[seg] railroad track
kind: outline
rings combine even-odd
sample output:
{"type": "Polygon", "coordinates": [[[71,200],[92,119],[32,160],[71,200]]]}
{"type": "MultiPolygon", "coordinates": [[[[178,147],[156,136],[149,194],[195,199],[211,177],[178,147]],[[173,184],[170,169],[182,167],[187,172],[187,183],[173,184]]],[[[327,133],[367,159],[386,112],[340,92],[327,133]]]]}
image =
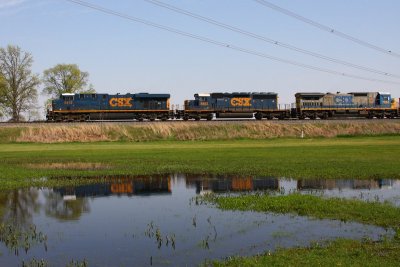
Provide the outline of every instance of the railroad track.
{"type": "Polygon", "coordinates": [[[392,119],[374,119],[354,118],[338,119],[334,119],[320,120],[321,119],[311,120],[308,119],[304,120],[293,119],[281,120],[264,120],[260,121],[253,119],[220,119],[208,121],[206,120],[195,121],[173,120],[163,121],[159,120],[153,121],[134,121],[130,120],[96,121],[74,122],[49,122],[43,121],[21,122],[17,123],[5,122],[0,122],[0,127],[5,126],[3,127],[11,126],[15,127],[22,126],[41,126],[45,125],[49,126],[53,125],[62,126],[66,125],[71,126],[75,125],[100,124],[122,124],[143,125],[165,123],[196,123],[205,124],[228,123],[238,123],[255,122],[259,123],[266,122],[280,124],[303,124],[326,123],[351,123],[355,122],[374,123],[378,122],[393,123],[399,122],[400,118],[392,119]]]}

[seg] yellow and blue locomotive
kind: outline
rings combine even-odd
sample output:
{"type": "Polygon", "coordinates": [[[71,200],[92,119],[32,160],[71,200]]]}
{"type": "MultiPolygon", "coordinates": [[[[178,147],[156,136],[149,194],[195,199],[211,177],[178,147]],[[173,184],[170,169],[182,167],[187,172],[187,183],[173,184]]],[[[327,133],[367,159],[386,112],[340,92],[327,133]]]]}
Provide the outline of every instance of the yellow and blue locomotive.
{"type": "Polygon", "coordinates": [[[294,112],[291,112],[299,119],[309,118],[314,119],[318,118],[325,119],[333,117],[355,117],[374,118],[372,117],[382,118],[386,117],[393,118],[398,116],[398,111],[395,100],[391,98],[391,94],[383,92],[362,92],[342,93],[338,92],[334,94],[330,93],[299,93],[295,94],[296,102],[296,108],[294,112]]]}
{"type": "Polygon", "coordinates": [[[197,120],[204,119],[210,120],[215,116],[217,118],[252,118],[254,117],[259,120],[263,118],[271,119],[276,118],[284,119],[290,116],[290,110],[287,106],[281,107],[278,103],[278,94],[271,92],[256,92],[252,93],[248,92],[236,92],[232,93],[226,93],[194,94],[194,100],[186,100],[184,104],[185,107],[182,116],[184,120],[193,119],[197,120]]]}
{"type": "Polygon", "coordinates": [[[60,95],[60,98],[52,101],[51,109],[47,113],[47,121],[77,121],[100,120],[121,120],[134,119],[140,121],[144,119],[153,120],[157,119],[166,120],[173,117],[173,113],[170,109],[170,94],[151,94],[147,93],[129,94],[117,94],[113,95],[107,94],[67,94],[60,95]]]}

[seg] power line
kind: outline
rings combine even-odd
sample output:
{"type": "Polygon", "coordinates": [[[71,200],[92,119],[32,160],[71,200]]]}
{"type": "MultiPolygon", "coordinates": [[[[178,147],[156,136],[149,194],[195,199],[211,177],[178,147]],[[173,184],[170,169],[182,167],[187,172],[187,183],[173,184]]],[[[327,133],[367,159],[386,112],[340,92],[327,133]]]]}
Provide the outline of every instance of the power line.
{"type": "Polygon", "coordinates": [[[366,71],[373,73],[396,78],[400,78],[400,75],[393,74],[383,71],[378,70],[371,68],[362,66],[352,63],[330,57],[317,53],[307,50],[266,37],[223,23],[191,12],[163,2],[156,0],[144,0],[144,1],[167,9],[196,19],[215,25],[219,27],[227,29],[240,34],[260,40],[268,43],[289,49],[294,51],[312,56],[321,59],[351,67],[366,71]]]}
{"type": "Polygon", "coordinates": [[[385,83],[392,84],[400,84],[399,82],[383,80],[371,78],[350,74],[340,72],[328,69],[321,68],[285,59],[283,59],[259,52],[247,49],[229,44],[186,32],[159,24],[128,15],[109,9],[83,1],[79,0],[66,0],[66,1],[90,8],[91,9],[99,11],[103,13],[115,16],[140,23],[149,26],[157,28],[180,35],[205,42],[213,44],[218,46],[253,55],[284,63],[309,69],[341,76],[363,80],[385,83]]]}
{"type": "Polygon", "coordinates": [[[342,38],[353,42],[365,47],[393,56],[400,58],[400,54],[396,53],[392,51],[378,46],[344,33],[330,27],[317,22],[307,18],[288,10],[283,8],[264,0],[252,0],[262,5],[274,10],[303,22],[320,29],[321,30],[328,32],[342,38]]]}

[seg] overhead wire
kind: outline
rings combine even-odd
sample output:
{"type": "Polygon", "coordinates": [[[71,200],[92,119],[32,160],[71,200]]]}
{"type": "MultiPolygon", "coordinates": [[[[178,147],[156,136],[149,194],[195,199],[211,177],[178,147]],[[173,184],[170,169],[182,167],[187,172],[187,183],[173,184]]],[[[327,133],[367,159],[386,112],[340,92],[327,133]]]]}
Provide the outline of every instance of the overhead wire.
{"type": "Polygon", "coordinates": [[[156,28],[160,29],[180,35],[212,44],[222,47],[231,49],[237,51],[280,62],[296,66],[318,71],[346,77],[369,81],[385,83],[390,84],[400,84],[399,82],[377,79],[355,75],[337,71],[313,66],[290,60],[280,58],[276,57],[260,52],[236,46],[205,37],[197,35],[183,31],[170,27],[159,24],[146,20],[125,14],[103,7],[79,0],[64,0],[66,1],[86,7],[95,10],[99,11],[103,13],[115,16],[139,23],[156,28]]]}
{"type": "Polygon", "coordinates": [[[252,0],[264,6],[286,15],[308,24],[315,27],[327,32],[335,35],[342,38],[353,42],[365,47],[396,57],[400,58],[400,54],[388,49],[383,48],[366,41],[360,39],[350,35],[337,30],[331,27],[322,24],[313,20],[307,18],[291,11],[283,8],[265,0],[252,0]]]}
{"type": "Polygon", "coordinates": [[[263,36],[257,34],[243,29],[220,22],[210,18],[199,15],[183,9],[177,7],[163,2],[158,0],[144,0],[144,1],[175,12],[197,19],[219,27],[256,39],[275,45],[282,47],[301,53],[309,55],[314,57],[332,62],[346,66],[355,68],[373,73],[396,78],[400,78],[400,75],[392,74],[388,72],[366,67],[342,60],[333,58],[288,44],[263,36]]]}

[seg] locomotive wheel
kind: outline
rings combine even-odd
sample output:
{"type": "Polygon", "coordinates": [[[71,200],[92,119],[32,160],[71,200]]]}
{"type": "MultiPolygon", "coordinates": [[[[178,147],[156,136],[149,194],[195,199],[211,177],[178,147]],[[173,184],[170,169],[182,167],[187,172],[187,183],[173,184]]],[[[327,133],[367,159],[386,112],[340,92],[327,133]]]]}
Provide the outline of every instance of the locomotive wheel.
{"type": "Polygon", "coordinates": [[[208,114],[206,119],[209,121],[211,121],[213,118],[213,114],[208,114]]]}
{"type": "Polygon", "coordinates": [[[261,113],[256,113],[255,116],[256,120],[262,120],[263,116],[261,113]]]}

